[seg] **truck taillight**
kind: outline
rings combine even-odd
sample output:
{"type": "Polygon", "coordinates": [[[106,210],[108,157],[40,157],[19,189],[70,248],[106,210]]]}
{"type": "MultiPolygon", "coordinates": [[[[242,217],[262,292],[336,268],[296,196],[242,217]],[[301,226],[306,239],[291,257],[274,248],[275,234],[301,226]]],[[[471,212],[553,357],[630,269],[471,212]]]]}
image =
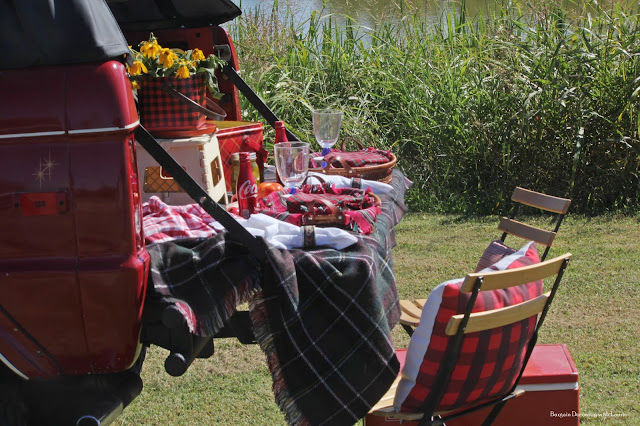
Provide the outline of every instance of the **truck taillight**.
{"type": "Polygon", "coordinates": [[[129,147],[128,154],[128,173],[130,180],[130,185],[132,196],[132,202],[136,240],[136,246],[139,251],[143,246],[142,211],[140,189],[137,168],[136,156],[134,142],[133,138],[131,138],[128,143],[129,147]]]}

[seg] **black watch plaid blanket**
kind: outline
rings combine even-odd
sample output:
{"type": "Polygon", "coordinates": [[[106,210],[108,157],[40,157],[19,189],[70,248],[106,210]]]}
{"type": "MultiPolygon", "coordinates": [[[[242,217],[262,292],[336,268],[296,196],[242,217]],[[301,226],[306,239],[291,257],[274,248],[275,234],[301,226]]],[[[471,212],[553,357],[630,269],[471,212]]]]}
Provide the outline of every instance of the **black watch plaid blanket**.
{"type": "Polygon", "coordinates": [[[157,292],[187,307],[196,333],[205,335],[217,332],[233,312],[237,304],[248,299],[254,332],[265,355],[273,380],[274,396],[290,425],[352,425],[362,418],[386,391],[396,377],[399,367],[391,338],[391,330],[399,320],[400,311],[391,253],[395,243],[394,227],[405,213],[404,196],[411,184],[398,170],[393,170],[392,193],[381,195],[382,213],[378,215],[375,231],[369,235],[358,235],[358,243],[340,251],[326,247],[286,250],[270,248],[265,265],[257,265],[243,248],[231,242],[224,233],[202,240],[187,239],[153,244],[148,247],[152,260],[152,279],[157,292]]]}

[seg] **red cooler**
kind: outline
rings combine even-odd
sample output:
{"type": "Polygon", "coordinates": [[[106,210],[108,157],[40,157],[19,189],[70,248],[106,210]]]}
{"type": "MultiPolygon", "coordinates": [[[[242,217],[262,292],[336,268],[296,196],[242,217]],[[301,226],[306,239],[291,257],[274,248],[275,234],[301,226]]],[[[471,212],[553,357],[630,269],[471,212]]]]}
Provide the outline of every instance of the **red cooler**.
{"type": "Polygon", "coordinates": [[[232,158],[231,154],[238,152],[256,152],[257,162],[260,173],[261,182],[264,178],[264,164],[267,159],[267,153],[264,148],[263,131],[263,124],[258,122],[234,121],[216,121],[218,142],[222,159],[224,174],[228,192],[232,192],[231,184],[232,162],[232,158]]]}

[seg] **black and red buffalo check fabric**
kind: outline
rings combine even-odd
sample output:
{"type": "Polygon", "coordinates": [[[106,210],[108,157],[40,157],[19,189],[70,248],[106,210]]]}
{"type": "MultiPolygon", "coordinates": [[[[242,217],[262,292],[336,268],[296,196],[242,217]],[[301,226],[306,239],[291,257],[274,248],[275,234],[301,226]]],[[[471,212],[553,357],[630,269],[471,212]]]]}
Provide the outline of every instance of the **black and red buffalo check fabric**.
{"type": "MultiPolygon", "coordinates": [[[[401,405],[402,411],[441,411],[473,406],[490,399],[506,394],[514,384],[521,369],[528,343],[532,335],[536,321],[535,316],[508,326],[465,335],[460,353],[445,393],[440,401],[435,400],[436,378],[444,366],[445,355],[453,343],[453,336],[446,336],[445,329],[451,316],[464,313],[471,293],[462,293],[460,290],[463,279],[458,279],[441,284],[444,288],[436,288],[432,294],[442,292],[441,302],[433,324],[419,324],[425,327],[433,327],[426,354],[419,350],[412,353],[412,341],[409,347],[408,357],[423,353],[423,359],[418,371],[408,370],[406,363],[402,374],[415,380],[415,384],[404,400],[399,400],[398,392],[394,405],[401,405]]],[[[542,280],[500,290],[481,291],[478,295],[472,312],[480,312],[499,308],[532,299],[542,294],[542,280]]],[[[489,267],[492,270],[517,268],[539,262],[538,254],[535,243],[531,242],[518,252],[489,267]]],[[[405,385],[401,381],[399,388],[405,385]]],[[[415,332],[412,340],[417,337],[415,332]]]]}
{"type": "Polygon", "coordinates": [[[484,251],[474,271],[474,272],[478,272],[484,269],[489,267],[497,262],[503,258],[516,252],[516,250],[506,245],[500,240],[493,240],[487,247],[484,251]]]}
{"type": "Polygon", "coordinates": [[[150,77],[144,79],[138,92],[138,106],[141,124],[149,131],[168,130],[196,130],[205,124],[206,116],[183,103],[160,88],[166,83],[198,104],[204,106],[206,101],[206,92],[205,77],[203,73],[197,73],[189,78],[181,79],[174,76],[166,77],[150,77]]]}
{"type": "Polygon", "coordinates": [[[260,265],[225,232],[206,239],[186,239],[155,243],[148,247],[152,260],[152,280],[155,291],[165,299],[188,307],[198,324],[196,328],[203,335],[214,334],[242,300],[249,299],[250,314],[257,340],[266,357],[273,381],[274,397],[289,424],[304,425],[352,425],[362,418],[387,390],[396,377],[399,369],[390,332],[399,319],[400,310],[391,254],[395,242],[394,227],[405,213],[404,194],[411,184],[399,171],[394,171],[394,192],[381,196],[382,208],[375,231],[369,235],[359,235],[356,243],[343,250],[321,247],[288,250],[269,249],[266,263],[260,265]]]}

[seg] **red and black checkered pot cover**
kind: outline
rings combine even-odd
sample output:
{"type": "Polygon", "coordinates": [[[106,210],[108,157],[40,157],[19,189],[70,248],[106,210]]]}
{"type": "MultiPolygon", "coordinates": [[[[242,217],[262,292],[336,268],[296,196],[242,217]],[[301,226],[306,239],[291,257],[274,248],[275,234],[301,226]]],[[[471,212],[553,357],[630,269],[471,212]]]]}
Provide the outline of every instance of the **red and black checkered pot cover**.
{"type": "Polygon", "coordinates": [[[178,91],[204,107],[206,98],[205,74],[199,73],[187,79],[180,79],[174,76],[168,77],[152,77],[146,78],[141,82],[141,86],[138,90],[138,107],[141,124],[148,130],[187,130],[199,128],[205,124],[206,117],[201,113],[182,103],[161,89],[166,82],[178,91]]]}

